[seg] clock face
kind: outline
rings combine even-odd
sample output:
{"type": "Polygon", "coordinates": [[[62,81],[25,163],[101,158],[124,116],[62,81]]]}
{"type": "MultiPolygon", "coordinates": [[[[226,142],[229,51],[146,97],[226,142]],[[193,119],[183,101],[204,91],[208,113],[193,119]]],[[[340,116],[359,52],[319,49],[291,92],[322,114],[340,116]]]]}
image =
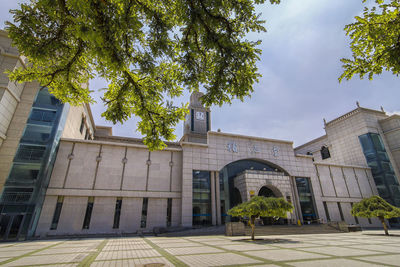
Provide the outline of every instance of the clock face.
{"type": "Polygon", "coordinates": [[[199,120],[204,120],[204,112],[196,111],[196,119],[199,120]]]}

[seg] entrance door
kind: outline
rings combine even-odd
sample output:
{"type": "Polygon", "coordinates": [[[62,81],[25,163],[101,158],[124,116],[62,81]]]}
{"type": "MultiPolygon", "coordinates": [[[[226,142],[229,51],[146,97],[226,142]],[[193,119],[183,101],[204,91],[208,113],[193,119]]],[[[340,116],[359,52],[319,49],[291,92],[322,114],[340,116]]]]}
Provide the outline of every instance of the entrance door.
{"type": "MultiPolygon", "coordinates": [[[[261,217],[262,221],[263,221],[263,225],[268,225],[281,224],[285,224],[285,222],[283,218],[276,219],[272,217],[261,217]]],[[[273,191],[269,188],[265,186],[263,186],[259,191],[258,196],[271,197],[277,197],[273,191]]]]}
{"type": "Polygon", "coordinates": [[[2,214],[0,220],[0,240],[7,241],[11,241],[20,239],[20,235],[22,228],[24,222],[25,216],[24,214],[2,214]]]}

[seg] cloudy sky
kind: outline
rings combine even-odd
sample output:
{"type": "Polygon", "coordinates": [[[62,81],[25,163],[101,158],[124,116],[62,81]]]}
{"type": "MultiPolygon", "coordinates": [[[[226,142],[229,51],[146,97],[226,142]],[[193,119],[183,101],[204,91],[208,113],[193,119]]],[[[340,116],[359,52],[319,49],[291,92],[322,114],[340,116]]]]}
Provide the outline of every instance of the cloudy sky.
{"type": "MultiPolygon", "coordinates": [[[[337,79],[342,72],[340,58],[350,57],[349,41],[343,30],[344,26],[354,21],[354,17],[362,12],[363,5],[361,0],[283,0],[280,5],[265,4],[257,7],[259,12],[266,21],[267,32],[249,36],[253,39],[261,39],[263,53],[258,66],[260,72],[263,76],[255,87],[255,91],[252,96],[244,102],[234,101],[232,105],[212,108],[212,130],[220,129],[225,132],[287,140],[292,140],[297,146],[324,134],[323,119],[331,120],[355,108],[358,100],[363,107],[379,109],[382,105],[387,112],[396,112],[400,110],[399,78],[387,72],[371,81],[357,78],[339,84],[337,79]]],[[[137,120],[133,118],[121,125],[113,125],[113,135],[140,137],[136,129],[137,120]]],[[[8,0],[0,0],[0,28],[4,28],[4,21],[12,19],[8,12],[9,8],[16,8],[18,1],[8,0]]],[[[92,108],[96,124],[101,125],[112,125],[100,116],[105,109],[96,93],[98,102],[92,108]]],[[[90,88],[95,91],[108,85],[98,78],[90,82],[90,88]]],[[[175,128],[178,139],[182,136],[182,123],[175,128]]],[[[189,101],[188,92],[182,100],[189,101]]]]}

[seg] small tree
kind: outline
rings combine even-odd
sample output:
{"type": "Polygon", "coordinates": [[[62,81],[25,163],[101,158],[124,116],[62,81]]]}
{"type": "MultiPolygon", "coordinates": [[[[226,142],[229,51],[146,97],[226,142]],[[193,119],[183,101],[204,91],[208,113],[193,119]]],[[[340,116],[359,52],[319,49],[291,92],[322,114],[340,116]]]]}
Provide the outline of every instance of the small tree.
{"type": "Polygon", "coordinates": [[[385,235],[389,235],[388,231],[388,227],[386,224],[385,219],[388,219],[396,217],[400,217],[400,209],[390,204],[380,197],[378,196],[373,196],[369,198],[366,198],[359,202],[354,205],[351,211],[351,213],[353,216],[369,218],[377,217],[381,222],[385,231],[385,235]]]}
{"type": "Polygon", "coordinates": [[[250,220],[250,225],[252,230],[251,239],[254,240],[255,230],[255,219],[259,217],[281,217],[286,218],[288,212],[292,212],[293,208],[292,204],[281,198],[268,197],[268,198],[261,196],[255,196],[248,201],[240,204],[234,207],[226,213],[234,217],[248,217],[250,220]]]}

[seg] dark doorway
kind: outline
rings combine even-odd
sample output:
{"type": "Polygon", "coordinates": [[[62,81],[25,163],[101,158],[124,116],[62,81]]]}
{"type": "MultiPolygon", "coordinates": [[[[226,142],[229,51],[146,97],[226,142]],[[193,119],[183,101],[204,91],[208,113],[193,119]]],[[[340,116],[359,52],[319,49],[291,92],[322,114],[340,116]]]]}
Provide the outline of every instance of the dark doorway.
{"type": "Polygon", "coordinates": [[[233,207],[237,205],[242,203],[242,200],[241,195],[239,190],[235,187],[233,191],[233,196],[231,197],[233,197],[232,201],[233,207]]]}
{"type": "Polygon", "coordinates": [[[258,194],[258,196],[271,197],[276,197],[272,190],[269,188],[265,186],[263,186],[260,190],[258,194]]]}
{"type": "Polygon", "coordinates": [[[24,221],[25,215],[23,214],[2,214],[4,215],[0,215],[0,240],[8,241],[12,241],[19,240],[20,235],[24,221]]]}
{"type": "MultiPolygon", "coordinates": [[[[262,220],[264,225],[270,225],[281,224],[285,224],[285,220],[281,218],[267,217],[261,217],[262,220]]],[[[259,190],[258,195],[258,196],[269,197],[278,197],[271,189],[265,186],[264,186],[259,190]]]]}

